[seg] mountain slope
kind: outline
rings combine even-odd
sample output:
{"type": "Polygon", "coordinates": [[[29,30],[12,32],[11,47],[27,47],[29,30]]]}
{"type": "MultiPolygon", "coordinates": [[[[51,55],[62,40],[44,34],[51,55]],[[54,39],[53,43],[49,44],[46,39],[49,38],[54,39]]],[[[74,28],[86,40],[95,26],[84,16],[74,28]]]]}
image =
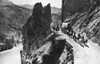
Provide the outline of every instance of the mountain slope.
{"type": "Polygon", "coordinates": [[[96,0],[83,0],[85,1],[81,0],[62,0],[62,21],[64,21],[67,16],[75,14],[77,12],[85,12],[89,10],[89,9],[95,2],[94,1],[96,0]]]}
{"type": "Polygon", "coordinates": [[[0,6],[8,5],[12,5],[13,3],[7,0],[0,0],[0,6]]]}
{"type": "MultiPolygon", "coordinates": [[[[6,32],[7,30],[6,29],[8,29],[8,31],[12,31],[9,29],[12,29],[8,26],[11,25],[17,28],[22,28],[23,24],[24,25],[28,18],[31,14],[31,10],[21,7],[20,7],[16,5],[15,5],[9,1],[7,0],[1,0],[0,3],[0,24],[2,24],[3,27],[4,24],[4,27],[7,27],[4,31],[6,32]],[[10,3],[10,4],[9,5],[9,3],[10,3]],[[4,5],[5,4],[7,5],[4,5]],[[5,26],[5,25],[6,25],[7,26],[5,26]]],[[[0,28],[1,32],[3,29],[4,28],[0,28]]],[[[0,26],[1,26],[1,25],[0,25],[0,26]]]]}
{"type": "MultiPolygon", "coordinates": [[[[10,39],[14,38],[15,41],[18,41],[20,37],[19,38],[19,34],[21,34],[21,31],[23,26],[26,22],[28,18],[32,13],[33,12],[29,9],[18,6],[7,0],[0,0],[0,33],[4,35],[6,35],[6,36],[3,41],[2,42],[1,38],[0,39],[1,42],[0,43],[0,50],[1,52],[1,47],[5,48],[4,47],[6,46],[1,46],[1,43],[4,43],[4,42],[6,39],[10,39]]],[[[0,36],[2,36],[1,34],[0,36]]],[[[11,45],[13,45],[12,43],[11,45]]],[[[3,49],[2,50],[3,52],[3,49]]]]}

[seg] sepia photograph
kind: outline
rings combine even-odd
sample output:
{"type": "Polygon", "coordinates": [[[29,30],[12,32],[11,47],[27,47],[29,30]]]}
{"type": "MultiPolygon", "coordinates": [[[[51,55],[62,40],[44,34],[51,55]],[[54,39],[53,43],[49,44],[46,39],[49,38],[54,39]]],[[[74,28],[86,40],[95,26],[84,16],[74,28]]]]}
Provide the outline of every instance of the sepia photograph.
{"type": "Polygon", "coordinates": [[[0,0],[0,64],[100,64],[100,0],[0,0]]]}

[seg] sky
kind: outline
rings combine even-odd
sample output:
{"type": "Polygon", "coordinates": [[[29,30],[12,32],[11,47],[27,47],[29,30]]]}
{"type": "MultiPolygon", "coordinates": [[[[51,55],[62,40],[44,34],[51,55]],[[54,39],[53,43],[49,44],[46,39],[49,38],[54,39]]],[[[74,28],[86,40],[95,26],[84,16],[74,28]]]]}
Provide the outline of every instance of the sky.
{"type": "Polygon", "coordinates": [[[61,8],[61,5],[62,1],[60,0],[8,0],[11,1],[15,4],[20,5],[29,4],[33,5],[38,2],[42,2],[43,6],[48,5],[46,4],[51,3],[51,6],[55,6],[56,7],[61,8]]]}

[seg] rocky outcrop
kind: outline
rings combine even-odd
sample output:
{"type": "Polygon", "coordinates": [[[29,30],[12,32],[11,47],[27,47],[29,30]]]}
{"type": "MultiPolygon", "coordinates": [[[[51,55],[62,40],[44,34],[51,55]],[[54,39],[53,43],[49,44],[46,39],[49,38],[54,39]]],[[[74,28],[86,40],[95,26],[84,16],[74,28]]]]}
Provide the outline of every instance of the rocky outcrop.
{"type": "Polygon", "coordinates": [[[45,43],[41,43],[46,36],[50,33],[50,29],[51,17],[51,11],[50,4],[46,5],[48,6],[43,7],[41,3],[36,3],[34,6],[32,15],[31,15],[26,23],[23,28],[23,32],[24,44],[23,42],[24,47],[24,51],[28,51],[27,52],[30,50],[33,50],[38,48],[44,44],[45,43]]]}

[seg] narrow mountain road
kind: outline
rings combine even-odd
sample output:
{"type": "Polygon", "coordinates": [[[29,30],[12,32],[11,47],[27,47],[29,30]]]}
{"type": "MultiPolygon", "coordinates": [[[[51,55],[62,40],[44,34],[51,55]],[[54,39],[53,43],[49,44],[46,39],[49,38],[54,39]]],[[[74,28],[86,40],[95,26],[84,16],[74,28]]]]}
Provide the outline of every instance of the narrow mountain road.
{"type": "Polygon", "coordinates": [[[63,35],[57,38],[58,39],[67,39],[65,40],[73,46],[74,54],[74,64],[100,64],[100,46],[99,46],[91,41],[89,39],[87,43],[89,44],[86,44],[90,47],[89,48],[87,47],[83,47],[81,46],[73,40],[74,39],[68,38],[70,37],[65,34],[61,32],[57,32],[61,35],[63,35]]]}
{"type": "Polygon", "coordinates": [[[0,52],[0,64],[21,64],[20,49],[21,50],[22,49],[22,45],[18,45],[18,46],[6,51],[0,52]]]}

